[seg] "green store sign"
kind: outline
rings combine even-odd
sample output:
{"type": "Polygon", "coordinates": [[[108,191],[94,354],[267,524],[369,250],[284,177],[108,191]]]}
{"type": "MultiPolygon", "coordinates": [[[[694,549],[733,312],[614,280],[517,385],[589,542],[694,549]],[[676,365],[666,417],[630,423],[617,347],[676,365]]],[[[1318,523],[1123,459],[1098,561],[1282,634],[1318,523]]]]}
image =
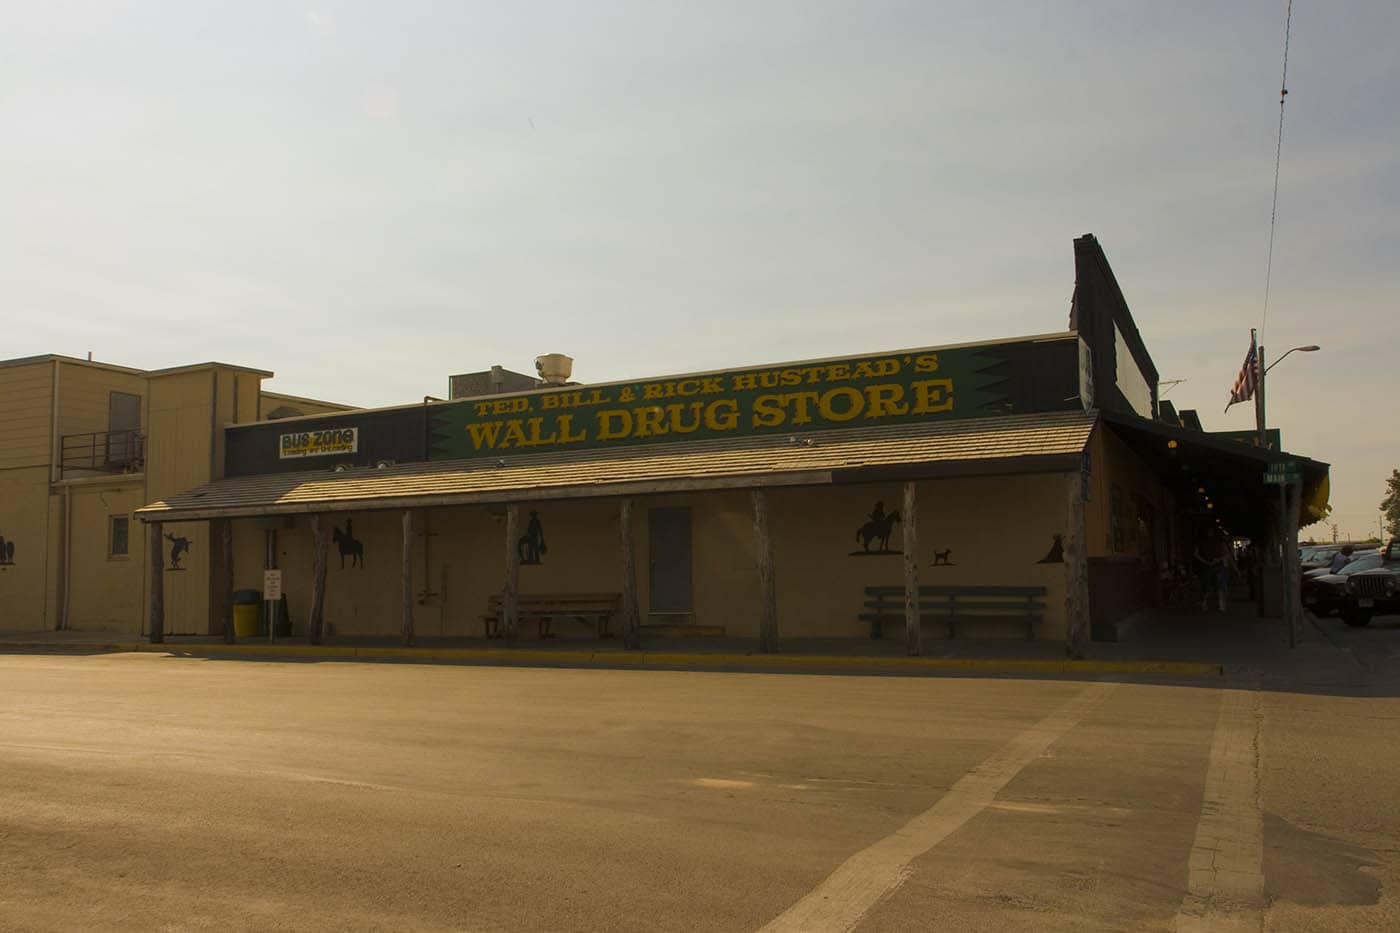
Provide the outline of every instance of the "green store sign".
{"type": "Polygon", "coordinates": [[[433,407],[434,459],[453,459],[516,453],[604,448],[705,439],[760,436],[1005,414],[1010,405],[1001,389],[1003,361],[995,346],[906,351],[843,360],[802,363],[626,383],[565,387],[513,395],[482,397],[433,407]]]}

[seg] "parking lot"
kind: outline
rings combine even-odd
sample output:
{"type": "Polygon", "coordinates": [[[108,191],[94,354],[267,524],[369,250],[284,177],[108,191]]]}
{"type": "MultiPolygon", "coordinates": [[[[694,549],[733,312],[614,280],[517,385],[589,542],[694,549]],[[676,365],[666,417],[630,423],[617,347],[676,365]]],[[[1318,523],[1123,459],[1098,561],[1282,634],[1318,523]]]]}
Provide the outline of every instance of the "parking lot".
{"type": "MultiPolygon", "coordinates": [[[[1400,759],[1391,725],[1400,712],[1393,679],[1338,670],[1307,683],[1137,682],[482,668],[396,664],[215,661],[147,655],[0,655],[0,905],[10,929],[763,929],[1171,929],[1180,923],[1252,920],[1283,930],[1343,923],[1368,930],[1398,927],[1400,792],[1392,778],[1400,759]]],[[[1390,622],[1354,636],[1381,639],[1390,622]]]]}

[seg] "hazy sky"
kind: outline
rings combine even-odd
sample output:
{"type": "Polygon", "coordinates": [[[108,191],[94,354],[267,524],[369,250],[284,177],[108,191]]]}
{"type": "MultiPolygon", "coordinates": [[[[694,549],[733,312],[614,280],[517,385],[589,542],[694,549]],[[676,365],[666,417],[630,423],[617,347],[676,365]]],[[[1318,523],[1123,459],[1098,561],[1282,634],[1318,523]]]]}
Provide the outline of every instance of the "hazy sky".
{"type": "MultiPolygon", "coordinates": [[[[216,358],[275,370],[271,389],[374,406],[445,394],[448,374],[499,364],[528,372],[539,352],[573,354],[576,379],[592,381],[1064,330],[1073,282],[1072,238],[1091,231],[1101,239],[1163,378],[1186,380],[1165,395],[1180,408],[1198,407],[1209,430],[1252,427],[1250,405],[1220,413],[1262,308],[1286,0],[1259,2],[603,2],[0,2],[0,358],[57,352],[152,368],[216,358]]],[[[1400,3],[1299,0],[1295,7],[1268,348],[1320,343],[1324,352],[1292,356],[1270,376],[1270,413],[1290,449],[1333,463],[1333,500],[1343,533],[1374,531],[1384,478],[1400,461],[1396,382],[1400,319],[1400,3]]]]}

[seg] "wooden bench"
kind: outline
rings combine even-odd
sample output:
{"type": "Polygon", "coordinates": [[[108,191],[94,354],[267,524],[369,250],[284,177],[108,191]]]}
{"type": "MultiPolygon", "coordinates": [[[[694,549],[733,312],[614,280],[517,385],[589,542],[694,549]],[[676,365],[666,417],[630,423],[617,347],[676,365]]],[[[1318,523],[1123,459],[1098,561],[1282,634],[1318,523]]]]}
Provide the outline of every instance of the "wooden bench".
{"type": "MultiPolygon", "coordinates": [[[[537,624],[540,639],[553,638],[552,624],[557,619],[572,619],[595,626],[598,638],[612,638],[609,626],[613,618],[621,611],[621,593],[558,593],[553,594],[522,594],[517,597],[518,617],[521,623],[532,621],[537,624]]],[[[487,639],[503,637],[502,597],[499,592],[489,597],[484,618],[487,639]]]]}
{"type": "MultiPolygon", "coordinates": [[[[919,586],[919,612],[921,621],[947,624],[949,639],[957,637],[959,627],[987,622],[1025,624],[1028,640],[1035,638],[1035,627],[1044,617],[1046,589],[1042,586],[930,586],[919,586]]],[[[864,611],[858,616],[861,621],[870,622],[870,639],[882,638],[885,621],[903,624],[905,619],[905,592],[903,586],[871,586],[865,588],[864,611]]]]}

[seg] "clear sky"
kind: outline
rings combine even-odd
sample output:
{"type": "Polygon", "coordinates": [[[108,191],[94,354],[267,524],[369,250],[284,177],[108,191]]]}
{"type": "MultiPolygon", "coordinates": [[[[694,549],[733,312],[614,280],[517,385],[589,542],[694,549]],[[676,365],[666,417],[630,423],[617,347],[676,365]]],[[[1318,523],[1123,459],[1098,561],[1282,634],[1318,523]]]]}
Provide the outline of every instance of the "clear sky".
{"type": "MultiPolygon", "coordinates": [[[[271,389],[376,406],[447,393],[447,375],[497,364],[529,372],[539,352],[569,352],[582,382],[1064,330],[1073,282],[1072,238],[1092,231],[1103,243],[1163,378],[1186,380],[1165,395],[1180,408],[1198,407],[1209,430],[1251,427],[1250,405],[1221,412],[1262,307],[1286,0],[1187,2],[565,2],[28,2],[0,0],[0,358],[57,352],[152,368],[214,358],[276,370],[271,389]]],[[[1400,3],[1302,0],[1295,4],[1272,297],[1264,341],[1271,352],[1317,342],[1323,352],[1293,355],[1270,375],[1270,412],[1289,449],[1333,463],[1334,518],[1346,534],[1374,530],[1385,476],[1400,463],[1396,383],[1400,323],[1400,3]]]]}

